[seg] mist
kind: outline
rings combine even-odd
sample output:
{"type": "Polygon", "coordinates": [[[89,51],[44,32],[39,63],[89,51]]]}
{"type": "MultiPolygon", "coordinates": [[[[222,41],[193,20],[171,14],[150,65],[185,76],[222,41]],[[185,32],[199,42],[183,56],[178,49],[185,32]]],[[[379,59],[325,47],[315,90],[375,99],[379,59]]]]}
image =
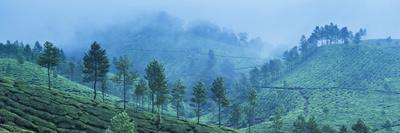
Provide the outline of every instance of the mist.
{"type": "Polygon", "coordinates": [[[384,38],[388,36],[395,38],[400,38],[400,18],[396,15],[400,10],[400,2],[395,0],[368,1],[360,0],[344,0],[330,1],[308,0],[289,1],[271,0],[266,1],[262,0],[246,1],[245,0],[233,1],[224,0],[218,1],[181,1],[177,0],[159,1],[155,0],[141,1],[124,0],[116,2],[111,2],[104,0],[97,1],[92,0],[82,1],[77,0],[67,1],[53,1],[49,0],[27,1],[22,2],[11,0],[5,0],[0,2],[1,16],[0,27],[1,31],[0,36],[0,41],[11,40],[20,40],[27,43],[32,43],[37,40],[42,41],[48,40],[53,42],[67,51],[72,51],[83,44],[75,39],[83,32],[89,33],[94,31],[107,28],[117,24],[126,23],[136,20],[137,18],[158,12],[166,12],[171,15],[181,19],[185,23],[196,21],[208,21],[217,25],[228,28],[236,32],[246,32],[252,37],[260,37],[265,43],[263,56],[277,55],[292,46],[297,45],[301,35],[310,33],[315,26],[333,22],[343,26],[347,26],[354,30],[361,28],[367,28],[369,33],[365,38],[384,38]]]}

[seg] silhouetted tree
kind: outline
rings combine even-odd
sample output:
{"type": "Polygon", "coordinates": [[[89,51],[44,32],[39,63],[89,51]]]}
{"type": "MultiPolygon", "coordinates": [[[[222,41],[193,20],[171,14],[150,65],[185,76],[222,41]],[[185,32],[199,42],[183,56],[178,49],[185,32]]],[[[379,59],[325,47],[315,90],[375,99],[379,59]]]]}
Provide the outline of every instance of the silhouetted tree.
{"type": "Polygon", "coordinates": [[[130,65],[131,65],[128,57],[126,56],[121,56],[116,62],[116,64],[115,64],[117,72],[115,78],[114,76],[114,81],[116,81],[118,83],[122,83],[123,87],[123,105],[124,111],[126,108],[126,103],[128,102],[126,96],[127,98],[126,92],[127,94],[127,86],[131,84],[132,84],[136,77],[135,73],[133,73],[130,69],[130,65]]]}
{"type": "Polygon", "coordinates": [[[361,29],[356,33],[355,33],[353,41],[354,43],[359,44],[361,41],[362,37],[366,35],[367,32],[366,29],[361,29]]]}
{"type": "Polygon", "coordinates": [[[211,90],[213,95],[212,94],[212,98],[218,107],[218,125],[221,126],[221,109],[229,105],[229,101],[226,95],[226,88],[224,86],[224,81],[222,77],[218,77],[213,81],[211,90]]]}
{"type": "Polygon", "coordinates": [[[106,54],[106,50],[101,48],[101,46],[96,42],[95,42],[91,45],[91,49],[86,53],[85,54],[83,58],[84,63],[84,67],[83,72],[85,76],[84,77],[84,82],[93,82],[94,95],[92,99],[96,100],[97,92],[97,86],[96,88],[97,83],[100,79],[104,78],[109,70],[109,62],[106,54]]]}
{"type": "Polygon", "coordinates": [[[53,46],[53,44],[49,42],[45,42],[44,46],[45,48],[44,50],[39,57],[38,62],[38,64],[42,66],[47,68],[48,80],[48,88],[51,89],[51,81],[50,70],[54,67],[58,65],[60,60],[59,57],[59,49],[53,46]]]}
{"type": "Polygon", "coordinates": [[[139,80],[139,82],[136,86],[135,89],[134,93],[135,91],[135,95],[139,98],[137,99],[140,99],[140,101],[139,105],[141,105],[141,108],[144,109],[143,105],[144,103],[144,98],[146,91],[147,93],[147,88],[146,81],[143,79],[139,80]]]}
{"type": "Polygon", "coordinates": [[[181,80],[177,80],[173,86],[171,93],[172,97],[172,102],[173,102],[176,109],[176,116],[179,121],[179,113],[182,112],[183,107],[184,95],[186,91],[186,87],[182,84],[181,80]]]}
{"type": "Polygon", "coordinates": [[[161,108],[160,106],[164,104],[164,102],[166,102],[168,92],[166,83],[167,85],[166,77],[164,72],[165,70],[163,65],[158,62],[159,61],[154,60],[147,65],[145,78],[148,80],[149,87],[151,91],[152,113],[153,111],[154,113],[154,106],[157,105],[158,109],[162,109],[161,108]]]}
{"type": "Polygon", "coordinates": [[[203,82],[200,81],[199,80],[193,88],[193,97],[191,99],[191,103],[190,105],[195,108],[195,110],[197,118],[197,123],[199,123],[201,111],[202,107],[206,104],[207,104],[207,98],[206,100],[207,93],[204,87],[204,86],[203,82]]]}

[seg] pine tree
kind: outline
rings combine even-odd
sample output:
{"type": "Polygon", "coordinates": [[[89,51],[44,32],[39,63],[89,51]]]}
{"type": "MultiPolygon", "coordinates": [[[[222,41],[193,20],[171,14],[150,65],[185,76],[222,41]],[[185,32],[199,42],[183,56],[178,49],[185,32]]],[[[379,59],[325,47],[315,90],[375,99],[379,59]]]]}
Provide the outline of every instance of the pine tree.
{"type": "MultiPolygon", "coordinates": [[[[152,112],[154,112],[154,106],[157,105],[158,109],[162,109],[161,108],[160,106],[164,104],[166,102],[167,98],[167,92],[168,94],[167,88],[167,84],[166,77],[164,72],[165,70],[163,65],[158,62],[159,61],[154,60],[147,65],[146,71],[146,75],[145,77],[148,81],[149,87],[151,91],[151,98],[152,108],[152,112]]],[[[158,111],[159,114],[162,111],[158,111]]]]}
{"type": "Polygon", "coordinates": [[[115,63],[116,68],[117,72],[115,78],[114,76],[113,80],[118,83],[122,83],[123,91],[123,106],[124,110],[126,109],[126,105],[128,101],[127,100],[127,86],[131,84],[132,84],[136,77],[136,76],[132,71],[131,73],[130,66],[130,62],[128,57],[126,56],[121,56],[115,63]]]}
{"type": "Polygon", "coordinates": [[[257,93],[255,89],[251,89],[249,94],[247,98],[247,102],[248,106],[246,109],[247,121],[248,125],[248,129],[249,133],[251,133],[251,127],[253,123],[254,120],[255,110],[257,103],[257,93]]]}
{"type": "Polygon", "coordinates": [[[195,108],[195,110],[197,118],[197,123],[199,123],[201,111],[202,107],[206,104],[207,104],[207,98],[206,100],[207,93],[204,87],[204,86],[203,82],[200,81],[199,80],[193,88],[193,97],[191,99],[192,104],[190,104],[191,106],[195,108]]]}
{"type": "Polygon", "coordinates": [[[48,80],[48,88],[51,89],[51,81],[50,70],[54,67],[58,65],[60,60],[59,57],[59,49],[53,46],[53,44],[49,42],[45,42],[44,47],[45,47],[44,51],[40,54],[38,61],[38,64],[42,66],[47,68],[48,80]]]}
{"type": "Polygon", "coordinates": [[[101,48],[99,44],[96,42],[95,42],[91,45],[91,49],[86,53],[85,54],[83,58],[84,63],[84,67],[83,72],[85,74],[84,81],[87,82],[93,82],[94,95],[93,99],[96,100],[97,93],[97,89],[96,86],[98,81],[105,77],[107,73],[109,70],[109,62],[106,54],[106,50],[101,48]]]}
{"type": "Polygon", "coordinates": [[[146,93],[147,89],[146,81],[144,79],[140,79],[138,84],[136,85],[135,90],[134,92],[137,97],[138,97],[138,102],[140,99],[140,103],[137,104],[140,105],[141,105],[142,110],[144,107],[143,108],[144,99],[143,101],[144,97],[145,93],[146,93]]]}
{"type": "Polygon", "coordinates": [[[28,45],[25,45],[23,52],[23,55],[27,61],[31,61],[33,59],[32,55],[33,56],[32,50],[30,46],[31,45],[26,44],[28,45]]]}
{"type": "Polygon", "coordinates": [[[176,109],[176,116],[178,120],[179,118],[179,113],[182,112],[183,106],[184,96],[186,89],[186,87],[182,84],[181,80],[177,80],[175,83],[171,92],[172,98],[172,102],[173,102],[176,109]]]}
{"type": "Polygon", "coordinates": [[[131,119],[126,112],[123,112],[118,114],[111,119],[111,124],[107,130],[106,129],[106,133],[134,133],[136,132],[135,125],[134,121],[132,120],[131,119]]]}
{"type": "Polygon", "coordinates": [[[218,125],[221,126],[221,110],[223,107],[227,107],[229,105],[229,101],[226,95],[226,88],[224,86],[224,81],[222,77],[217,77],[212,84],[212,86],[211,90],[213,95],[212,94],[212,98],[217,106],[218,106],[218,125]]]}
{"type": "Polygon", "coordinates": [[[360,119],[358,119],[357,123],[352,126],[352,130],[357,133],[370,133],[369,127],[360,119]]]}

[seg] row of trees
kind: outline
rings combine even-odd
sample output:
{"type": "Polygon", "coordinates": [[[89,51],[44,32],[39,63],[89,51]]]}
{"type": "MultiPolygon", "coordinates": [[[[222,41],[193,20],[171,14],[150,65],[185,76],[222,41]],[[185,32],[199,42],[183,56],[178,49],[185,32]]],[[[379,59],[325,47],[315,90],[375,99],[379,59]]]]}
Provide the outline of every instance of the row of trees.
{"type": "Polygon", "coordinates": [[[300,45],[292,48],[284,52],[282,56],[283,60],[277,59],[273,59],[267,62],[260,67],[256,67],[252,69],[249,73],[250,77],[249,78],[252,83],[252,86],[256,87],[269,85],[269,84],[278,79],[285,73],[293,70],[294,66],[304,61],[316,51],[318,47],[322,45],[337,44],[341,43],[346,44],[351,41],[356,44],[360,43],[362,38],[366,35],[367,32],[366,29],[361,29],[357,32],[353,34],[353,32],[346,27],[339,28],[336,24],[331,23],[323,26],[317,26],[313,31],[309,37],[302,35],[300,39],[300,45]]]}
{"type": "MultiPolygon", "coordinates": [[[[295,133],[347,133],[352,132],[344,125],[342,125],[339,130],[337,130],[331,126],[325,125],[321,127],[318,124],[315,118],[316,117],[312,117],[307,120],[302,116],[298,116],[298,117],[294,123],[293,122],[293,127],[292,132],[295,133]]],[[[371,131],[371,129],[360,119],[358,119],[356,123],[351,126],[351,130],[356,133],[370,133],[371,131]]],[[[390,131],[389,127],[387,130],[388,131],[390,131]]]]}

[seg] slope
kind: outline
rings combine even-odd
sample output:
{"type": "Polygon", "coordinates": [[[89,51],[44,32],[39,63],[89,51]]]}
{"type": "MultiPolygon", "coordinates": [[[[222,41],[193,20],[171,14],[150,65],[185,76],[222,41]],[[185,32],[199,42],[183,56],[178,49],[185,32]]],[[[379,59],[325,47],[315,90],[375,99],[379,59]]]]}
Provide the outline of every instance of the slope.
{"type": "Polygon", "coordinates": [[[285,131],[290,131],[293,122],[298,115],[316,116],[319,123],[338,127],[341,125],[351,126],[358,118],[362,118],[374,131],[383,132],[382,128],[386,120],[390,120],[392,128],[400,131],[400,104],[400,59],[400,46],[393,42],[379,41],[375,40],[373,41],[366,41],[360,44],[349,44],[327,45],[319,47],[315,53],[306,59],[296,67],[296,69],[271,85],[274,86],[281,86],[286,82],[287,87],[303,87],[303,89],[295,90],[279,90],[267,88],[260,88],[259,99],[260,106],[259,122],[264,121],[255,127],[260,131],[264,131],[271,123],[268,118],[278,109],[283,109],[285,125],[284,127],[285,131]]]}
{"type": "MultiPolygon", "coordinates": [[[[18,61],[14,59],[2,58],[0,58],[0,76],[6,76],[10,77],[26,82],[30,84],[42,86],[47,86],[47,69],[44,68],[36,64],[31,63],[26,61],[22,64],[18,63],[18,61]]],[[[52,74],[52,86],[57,89],[65,91],[72,94],[89,97],[92,97],[93,93],[93,89],[87,87],[69,80],[59,75],[58,74],[55,78],[52,74]]],[[[119,99],[115,97],[107,95],[106,98],[108,100],[114,100],[119,99]]]]}
{"type": "MultiPolygon", "coordinates": [[[[121,110],[112,105],[97,102],[85,97],[73,95],[59,90],[53,89],[50,90],[44,87],[34,85],[30,85],[21,81],[17,81],[11,78],[3,77],[0,80],[0,125],[9,125],[3,127],[11,127],[0,129],[1,130],[7,130],[13,127],[13,131],[18,131],[18,128],[26,129],[35,132],[80,132],[84,131],[91,132],[103,132],[109,124],[110,120],[116,113],[121,111],[121,110]]],[[[196,124],[192,122],[184,121],[178,121],[173,118],[165,117],[164,116],[161,128],[162,132],[237,132],[227,128],[219,128],[210,125],[196,124]]],[[[129,115],[133,118],[137,125],[138,131],[143,132],[155,132],[155,127],[153,124],[153,117],[151,114],[128,111],[129,115]]]]}

